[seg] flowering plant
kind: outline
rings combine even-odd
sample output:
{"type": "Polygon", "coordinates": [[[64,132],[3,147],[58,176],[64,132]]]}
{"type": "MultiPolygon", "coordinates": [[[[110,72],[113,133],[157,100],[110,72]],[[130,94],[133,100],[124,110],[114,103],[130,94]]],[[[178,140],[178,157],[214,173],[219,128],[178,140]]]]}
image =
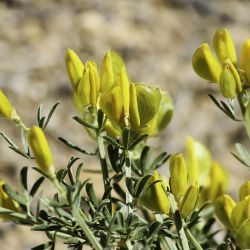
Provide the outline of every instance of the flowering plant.
{"type": "MultiPolygon", "coordinates": [[[[100,163],[100,171],[103,181],[104,193],[100,197],[96,195],[97,184],[92,184],[91,180],[82,178],[81,172],[88,171],[78,158],[71,158],[64,169],[59,169],[55,166],[49,144],[45,134],[45,130],[59,103],[53,106],[47,117],[42,116],[40,107],[37,113],[37,124],[28,127],[23,121],[4,93],[0,90],[0,116],[13,121],[21,131],[22,148],[13,143],[6,134],[0,133],[13,151],[21,156],[36,162],[37,166],[32,168],[23,167],[20,172],[20,190],[17,192],[0,179],[0,215],[3,221],[12,221],[17,224],[29,225],[33,231],[44,231],[48,237],[48,241],[32,249],[54,249],[58,238],[62,238],[68,249],[79,250],[88,245],[94,249],[184,249],[243,249],[250,248],[250,180],[240,187],[238,204],[227,194],[228,174],[222,165],[214,160],[206,146],[189,136],[186,142],[186,153],[157,153],[146,144],[150,137],[156,136],[167,127],[172,117],[174,108],[171,97],[167,92],[148,84],[130,81],[125,64],[120,56],[112,51],[108,51],[104,57],[101,70],[99,70],[96,63],[91,61],[83,63],[76,53],[69,49],[65,58],[67,71],[72,87],[72,99],[80,115],[72,118],[96,141],[97,151],[89,152],[62,137],[58,139],[69,148],[92,157],[97,156],[100,163]],[[52,198],[38,195],[46,178],[55,185],[55,192],[52,198]],[[41,175],[32,185],[28,184],[28,171],[38,171],[41,175]],[[169,167],[170,177],[162,176],[157,169],[163,165],[169,167]],[[218,229],[217,217],[224,226],[224,235],[217,238],[218,229]]],[[[198,75],[207,80],[218,84],[222,95],[226,100],[218,101],[214,96],[209,95],[215,104],[230,118],[243,124],[250,137],[250,106],[248,90],[250,82],[250,39],[243,44],[239,68],[232,38],[227,29],[216,31],[212,44],[218,60],[213,56],[208,44],[202,44],[193,55],[193,68],[198,75]],[[241,113],[237,113],[237,104],[234,100],[238,101],[241,113]]],[[[250,168],[250,154],[244,146],[238,143],[234,155],[243,164],[250,168]]]]}

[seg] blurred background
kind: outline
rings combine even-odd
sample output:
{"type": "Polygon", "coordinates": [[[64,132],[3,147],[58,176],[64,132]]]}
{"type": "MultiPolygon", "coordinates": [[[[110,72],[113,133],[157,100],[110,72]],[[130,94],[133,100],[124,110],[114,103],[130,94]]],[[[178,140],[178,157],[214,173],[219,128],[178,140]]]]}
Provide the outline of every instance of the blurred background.
{"type": "MultiPolygon", "coordinates": [[[[210,42],[216,29],[225,27],[229,29],[239,53],[241,45],[250,35],[249,1],[223,0],[218,1],[186,0],[104,0],[35,0],[1,0],[0,5],[0,87],[9,98],[26,124],[30,126],[36,122],[36,110],[42,102],[44,115],[56,101],[62,101],[47,130],[57,168],[65,166],[70,156],[78,154],[69,150],[56,139],[61,136],[89,150],[93,150],[96,146],[80,126],[73,122],[72,117],[78,114],[71,101],[71,87],[65,71],[64,56],[67,48],[71,48],[77,52],[84,61],[91,59],[101,65],[103,56],[108,49],[116,50],[124,59],[131,80],[152,83],[168,91],[172,97],[175,105],[175,113],[170,126],[157,138],[152,139],[150,143],[158,150],[165,150],[171,152],[184,152],[186,135],[190,135],[203,143],[211,150],[213,157],[230,171],[230,193],[236,195],[239,185],[250,176],[249,171],[233,158],[230,152],[234,151],[234,143],[241,142],[247,146],[247,136],[241,125],[231,121],[216,107],[208,97],[208,93],[218,94],[218,88],[198,77],[192,70],[191,60],[193,52],[204,41],[210,42]]],[[[42,233],[30,232],[29,228],[12,226],[12,224],[0,222],[0,250],[18,250],[29,249],[43,242],[46,238],[42,233]]],[[[8,149],[6,142],[0,139],[0,176],[16,187],[19,173],[22,166],[33,165],[8,149]]],[[[7,134],[14,142],[19,143],[19,130],[10,122],[0,118],[0,130],[7,134]]],[[[78,155],[89,168],[96,167],[96,159],[78,155]]],[[[99,181],[99,175],[90,175],[94,182],[99,181]]],[[[30,171],[30,180],[34,181],[37,175],[30,171]]],[[[52,187],[47,182],[44,187],[48,193],[52,187]]],[[[61,244],[57,249],[65,249],[61,244]]]]}

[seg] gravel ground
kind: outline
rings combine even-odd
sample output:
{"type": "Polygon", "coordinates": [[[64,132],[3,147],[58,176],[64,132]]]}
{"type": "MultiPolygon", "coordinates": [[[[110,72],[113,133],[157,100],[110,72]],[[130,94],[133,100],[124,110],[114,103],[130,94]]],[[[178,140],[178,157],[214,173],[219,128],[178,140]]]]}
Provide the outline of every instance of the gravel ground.
{"type": "MultiPolygon", "coordinates": [[[[159,138],[151,139],[151,144],[157,149],[163,149],[169,152],[183,151],[186,136],[191,135],[207,145],[213,154],[215,159],[221,162],[231,173],[230,192],[234,194],[240,184],[250,176],[249,172],[234,159],[230,153],[234,148],[234,143],[240,141],[245,143],[246,135],[241,125],[230,121],[214,106],[207,96],[208,93],[218,94],[217,86],[211,85],[196,76],[192,69],[191,58],[194,51],[201,42],[210,41],[217,28],[226,27],[230,30],[238,51],[243,43],[250,35],[249,1],[217,0],[204,1],[200,0],[146,0],[142,1],[126,0],[74,0],[70,1],[64,0],[7,0],[0,3],[0,88],[4,90],[25,122],[30,126],[35,122],[36,111],[39,105],[43,102],[45,114],[58,99],[62,102],[47,130],[57,166],[64,166],[72,153],[57,140],[57,136],[63,136],[92,151],[96,144],[70,118],[77,113],[71,102],[71,89],[65,72],[64,55],[67,48],[72,48],[85,60],[92,59],[100,64],[103,56],[108,49],[116,50],[125,60],[130,78],[135,81],[153,83],[170,92],[175,104],[175,113],[171,125],[159,138]]],[[[0,223],[0,250],[18,250],[29,249],[44,240],[43,234],[32,232],[27,228],[15,227],[7,223],[0,223]]],[[[5,142],[0,140],[0,155],[1,159],[0,174],[15,186],[20,168],[28,163],[8,149],[5,142]]],[[[11,122],[0,119],[0,130],[9,135],[14,141],[18,141],[18,132],[11,122]]],[[[84,162],[88,158],[88,167],[95,167],[96,160],[79,155],[84,162]]],[[[92,174],[93,182],[98,182],[100,177],[92,174]]],[[[34,180],[37,176],[32,173],[29,179],[34,180]]],[[[61,243],[57,249],[64,249],[61,243]]]]}

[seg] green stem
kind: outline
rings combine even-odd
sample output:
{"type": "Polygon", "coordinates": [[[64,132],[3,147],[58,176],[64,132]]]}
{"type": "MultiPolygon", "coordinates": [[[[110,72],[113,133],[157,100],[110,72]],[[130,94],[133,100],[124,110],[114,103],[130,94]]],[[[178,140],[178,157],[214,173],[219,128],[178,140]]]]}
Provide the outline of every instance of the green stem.
{"type": "Polygon", "coordinates": [[[243,94],[242,93],[238,93],[237,96],[238,101],[241,111],[243,119],[244,119],[245,111],[246,109],[243,102],[242,97],[243,99],[243,94]]]}
{"type": "Polygon", "coordinates": [[[102,247],[99,242],[96,238],[92,231],[91,231],[82,215],[84,214],[78,209],[80,208],[73,207],[72,212],[77,224],[80,226],[84,233],[86,237],[92,245],[95,250],[102,250],[102,247]]]}
{"type": "Polygon", "coordinates": [[[203,248],[201,246],[196,240],[188,228],[185,228],[185,232],[187,237],[191,243],[192,243],[196,250],[203,250],[203,248]]]}
{"type": "Polygon", "coordinates": [[[56,177],[57,176],[53,176],[51,179],[53,183],[57,189],[58,191],[65,200],[66,202],[67,200],[67,196],[66,191],[62,185],[61,185],[56,177]]]}
{"type": "MultiPolygon", "coordinates": [[[[128,149],[125,153],[125,175],[126,179],[129,178],[131,178],[131,167],[132,155],[130,151],[128,149]]],[[[126,192],[126,198],[127,212],[129,215],[132,211],[132,206],[131,208],[132,201],[132,197],[127,187],[126,192]]]]}
{"type": "Polygon", "coordinates": [[[109,187],[110,183],[108,167],[107,165],[105,149],[104,144],[104,140],[102,134],[103,133],[97,133],[97,137],[98,149],[99,156],[102,170],[103,180],[104,186],[104,190],[109,187]]]}
{"type": "MultiPolygon", "coordinates": [[[[162,249],[177,250],[177,248],[175,244],[171,238],[164,236],[160,238],[162,239],[161,240],[160,243],[162,247],[162,249]]],[[[163,220],[163,215],[159,214],[155,214],[155,217],[158,222],[163,223],[164,219],[163,220]]]]}
{"type": "Polygon", "coordinates": [[[13,212],[12,210],[1,207],[0,208],[0,215],[3,215],[10,216],[10,217],[22,222],[29,223],[31,225],[35,224],[36,222],[32,217],[28,216],[25,214],[20,213],[16,212],[13,212]]]}
{"type": "Polygon", "coordinates": [[[22,121],[21,119],[16,112],[15,109],[14,109],[11,115],[11,119],[16,122],[17,126],[23,129],[27,132],[29,129],[22,121]]]}
{"type": "MultiPolygon", "coordinates": [[[[181,222],[182,226],[181,227],[177,232],[178,233],[181,244],[182,250],[190,250],[188,242],[184,229],[183,225],[186,223],[184,221],[181,217],[181,222]]],[[[168,197],[170,202],[170,206],[172,214],[175,215],[176,211],[178,211],[178,206],[176,201],[173,195],[174,194],[168,193],[168,197]]],[[[176,229],[177,227],[177,222],[176,224],[176,229]]]]}

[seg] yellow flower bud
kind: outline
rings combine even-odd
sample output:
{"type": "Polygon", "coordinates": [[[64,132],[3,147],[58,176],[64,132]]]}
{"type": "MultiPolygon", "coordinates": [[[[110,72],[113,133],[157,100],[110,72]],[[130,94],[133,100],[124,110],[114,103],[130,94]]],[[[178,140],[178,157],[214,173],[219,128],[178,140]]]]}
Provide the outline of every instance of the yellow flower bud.
{"type": "MultiPolygon", "coordinates": [[[[2,207],[8,209],[9,209],[16,212],[20,210],[19,204],[13,200],[4,192],[3,187],[4,184],[3,180],[0,179],[0,207],[2,207]]],[[[8,215],[1,215],[2,220],[3,219],[7,219],[8,221],[9,217],[8,215]]]]}
{"type": "Polygon", "coordinates": [[[85,65],[82,77],[79,82],[77,89],[77,94],[78,96],[82,106],[85,107],[89,105],[94,106],[96,106],[98,95],[99,97],[100,87],[100,82],[96,64],[90,61],[85,64],[85,65]]]}
{"type": "Polygon", "coordinates": [[[250,195],[246,197],[236,205],[232,211],[231,218],[231,223],[235,231],[237,231],[243,222],[249,218],[250,218],[250,195]]]}
{"type": "Polygon", "coordinates": [[[0,116],[5,118],[12,119],[12,115],[14,111],[14,109],[10,103],[8,99],[2,91],[0,89],[0,116]]]}
{"type": "Polygon", "coordinates": [[[203,43],[195,52],[192,58],[192,63],[194,71],[201,77],[209,81],[218,83],[219,81],[220,76],[221,72],[221,67],[213,55],[208,44],[207,43],[203,43]]]}
{"type": "Polygon", "coordinates": [[[210,201],[214,202],[217,197],[225,193],[228,182],[228,174],[224,168],[218,163],[217,162],[213,162],[213,163],[210,170],[209,177],[209,181],[207,186],[204,191],[206,194],[206,201],[210,200],[210,201]]]}
{"type": "Polygon", "coordinates": [[[250,218],[249,218],[241,225],[237,233],[236,234],[236,245],[242,249],[250,249],[250,218]]]}
{"type": "Polygon", "coordinates": [[[236,69],[230,60],[231,59],[226,59],[223,65],[222,73],[221,73],[219,85],[220,85],[220,90],[223,96],[227,98],[234,98],[237,93],[242,91],[242,86],[241,82],[240,77],[236,69]]]}
{"type": "Polygon", "coordinates": [[[82,76],[84,68],[83,64],[80,59],[73,50],[69,49],[68,48],[65,58],[66,66],[67,70],[71,83],[73,89],[76,90],[79,82],[82,76]]]}
{"type": "Polygon", "coordinates": [[[122,59],[119,55],[112,51],[108,51],[105,56],[103,60],[103,62],[101,74],[101,91],[102,93],[112,88],[115,81],[122,68],[124,67],[124,63],[122,59]]]}
{"type": "Polygon", "coordinates": [[[237,67],[237,58],[236,53],[235,46],[232,39],[230,34],[227,29],[219,29],[221,30],[217,30],[214,36],[213,41],[213,47],[219,60],[222,65],[226,59],[230,59],[234,66],[237,67]]]}
{"type": "Polygon", "coordinates": [[[42,172],[51,178],[55,176],[54,167],[51,152],[46,138],[41,128],[37,126],[33,126],[28,132],[28,141],[30,146],[32,150],[37,163],[39,166],[42,172]]]}
{"type": "Polygon", "coordinates": [[[124,117],[124,106],[121,104],[124,104],[120,101],[122,101],[122,92],[121,88],[117,87],[115,87],[114,89],[113,87],[111,94],[112,92],[112,116],[116,123],[119,124],[122,122],[122,118],[124,117]]]}
{"type": "Polygon", "coordinates": [[[135,128],[141,127],[140,126],[140,116],[138,108],[137,97],[136,87],[134,83],[131,83],[130,88],[130,121],[135,128]]]}
{"type": "Polygon", "coordinates": [[[239,191],[239,199],[242,200],[247,196],[250,195],[250,181],[245,182],[240,188],[239,191]]]}
{"type": "Polygon", "coordinates": [[[130,85],[126,70],[125,65],[122,69],[120,74],[119,74],[117,82],[120,87],[121,91],[121,95],[122,99],[121,99],[123,103],[123,109],[124,113],[125,123],[127,123],[127,120],[129,116],[129,112],[130,98],[130,85]]]}
{"type": "Polygon", "coordinates": [[[105,124],[105,131],[106,131],[108,136],[114,139],[116,139],[116,138],[121,136],[121,132],[122,132],[120,128],[118,127],[113,123],[109,120],[107,120],[105,124]]]}
{"type": "Polygon", "coordinates": [[[199,195],[199,185],[195,183],[194,183],[190,185],[185,194],[181,202],[180,207],[180,211],[181,215],[185,218],[190,215],[194,211],[199,195]]]}
{"type": "MultiPolygon", "coordinates": [[[[156,114],[153,118],[147,125],[148,126],[141,127],[136,130],[137,133],[142,134],[147,134],[150,136],[154,136],[158,135],[161,131],[167,127],[172,118],[173,112],[174,107],[170,96],[165,92],[160,91],[161,97],[160,104],[158,110],[156,114]]],[[[132,103],[131,106],[133,106],[132,103]]]]}
{"type": "Polygon", "coordinates": [[[185,193],[185,192],[187,188],[187,172],[185,160],[181,154],[175,154],[171,156],[170,161],[169,167],[170,171],[171,178],[170,181],[171,192],[173,193],[177,202],[179,203],[185,193]]]}
{"type": "Polygon", "coordinates": [[[243,74],[246,79],[245,83],[249,85],[250,83],[250,39],[248,39],[242,46],[240,60],[240,69],[243,73],[243,74]]]}
{"type": "Polygon", "coordinates": [[[173,112],[174,108],[172,100],[169,94],[161,91],[161,100],[158,111],[156,115],[157,133],[161,132],[164,128],[165,129],[171,120],[173,115],[173,112]]]}
{"type": "MultiPolygon", "coordinates": [[[[170,204],[166,193],[164,190],[164,185],[160,182],[158,182],[150,187],[141,197],[140,200],[141,204],[147,208],[158,213],[168,214],[170,209],[170,204]]],[[[147,185],[148,185],[153,182],[159,180],[161,180],[161,178],[157,171],[155,171],[153,176],[151,177],[147,183],[147,185]]]]}
{"type": "Polygon", "coordinates": [[[84,111],[84,104],[83,106],[82,101],[78,94],[74,91],[73,91],[72,95],[72,99],[75,106],[77,110],[81,113],[85,112],[84,111]]]}
{"type": "Polygon", "coordinates": [[[189,183],[198,182],[199,186],[203,186],[205,185],[207,181],[207,177],[209,173],[212,162],[210,153],[209,151],[204,145],[190,137],[188,137],[186,141],[186,159],[188,171],[189,175],[188,174],[188,179],[189,183]]]}
{"type": "Polygon", "coordinates": [[[221,195],[223,196],[218,197],[215,202],[215,212],[220,221],[224,224],[225,227],[231,230],[232,230],[231,219],[231,215],[233,210],[236,205],[235,201],[228,195],[221,195]]]}
{"type": "Polygon", "coordinates": [[[137,99],[138,110],[140,119],[140,126],[147,126],[150,121],[154,118],[157,113],[158,112],[161,99],[161,94],[159,88],[154,88],[148,85],[144,84],[135,84],[136,87],[137,99]]]}

